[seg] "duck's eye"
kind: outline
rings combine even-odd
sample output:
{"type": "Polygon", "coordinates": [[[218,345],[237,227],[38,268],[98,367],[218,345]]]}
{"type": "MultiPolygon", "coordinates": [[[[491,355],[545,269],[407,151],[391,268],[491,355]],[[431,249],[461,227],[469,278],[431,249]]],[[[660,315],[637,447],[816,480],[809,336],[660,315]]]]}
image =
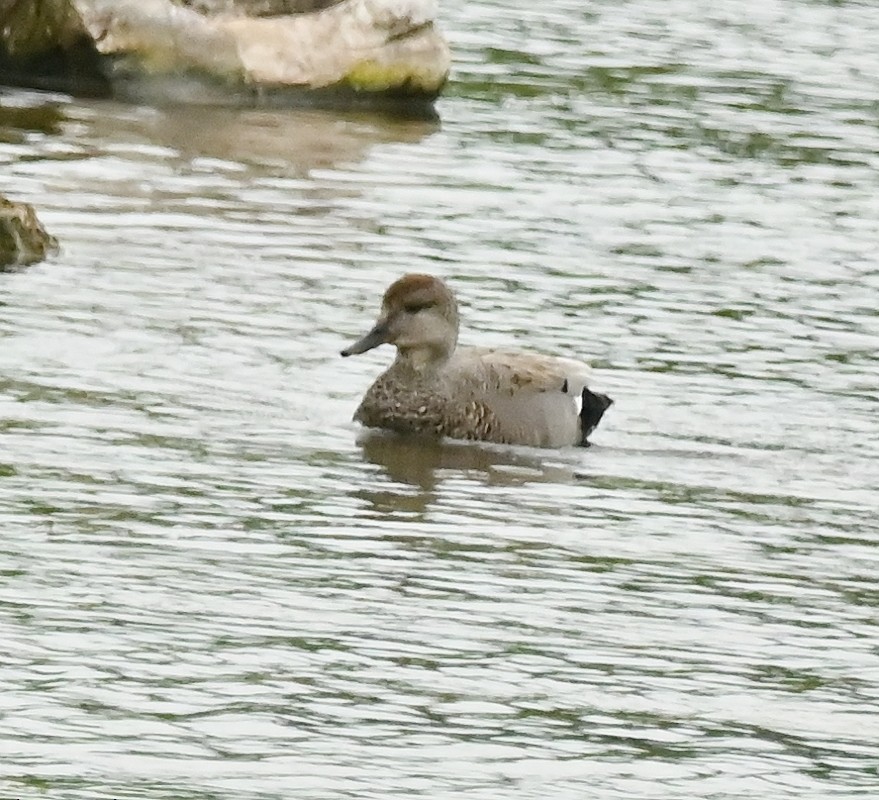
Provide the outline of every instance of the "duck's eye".
{"type": "Polygon", "coordinates": [[[430,302],[415,302],[404,305],[404,309],[407,313],[414,314],[426,309],[434,305],[434,303],[430,302]]]}

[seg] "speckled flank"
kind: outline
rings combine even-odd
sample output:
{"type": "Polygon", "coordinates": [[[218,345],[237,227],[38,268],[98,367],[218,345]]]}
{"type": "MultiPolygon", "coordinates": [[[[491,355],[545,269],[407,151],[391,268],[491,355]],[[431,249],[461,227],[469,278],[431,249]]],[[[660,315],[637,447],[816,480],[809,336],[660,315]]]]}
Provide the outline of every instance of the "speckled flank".
{"type": "Polygon", "coordinates": [[[354,416],[355,420],[368,427],[382,428],[405,434],[416,434],[463,439],[505,442],[501,426],[496,415],[486,403],[473,398],[457,398],[438,393],[436,382],[414,374],[406,375],[406,366],[396,363],[379,377],[368,390],[354,416]]]}

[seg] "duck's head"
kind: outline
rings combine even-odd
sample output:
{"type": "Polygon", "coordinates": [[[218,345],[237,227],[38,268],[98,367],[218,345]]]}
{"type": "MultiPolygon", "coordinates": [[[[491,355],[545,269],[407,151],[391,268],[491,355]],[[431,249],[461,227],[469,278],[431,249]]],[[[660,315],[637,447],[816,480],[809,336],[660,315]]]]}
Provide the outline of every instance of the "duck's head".
{"type": "Polygon", "coordinates": [[[341,352],[342,357],[359,354],[385,343],[397,346],[399,356],[410,359],[417,365],[445,360],[453,352],[457,342],[458,326],[457,306],[453,294],[442,280],[428,274],[407,274],[393,283],[384,294],[380,313],[375,326],[362,338],[341,352]]]}

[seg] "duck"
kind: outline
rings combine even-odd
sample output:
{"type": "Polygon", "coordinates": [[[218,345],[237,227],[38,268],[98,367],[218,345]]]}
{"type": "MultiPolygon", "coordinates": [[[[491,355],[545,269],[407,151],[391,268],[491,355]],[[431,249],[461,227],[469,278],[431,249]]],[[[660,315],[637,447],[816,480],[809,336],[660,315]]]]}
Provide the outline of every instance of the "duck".
{"type": "Polygon", "coordinates": [[[606,395],[591,391],[586,384],[591,372],[589,365],[575,359],[514,350],[458,345],[459,319],[456,297],[444,280],[430,274],[410,273],[394,281],[384,293],[376,323],[363,337],[341,351],[343,358],[361,354],[387,343],[397,348],[395,360],[368,388],[354,415],[354,420],[369,428],[377,428],[404,434],[547,448],[591,445],[588,439],[613,401],[606,395]]]}

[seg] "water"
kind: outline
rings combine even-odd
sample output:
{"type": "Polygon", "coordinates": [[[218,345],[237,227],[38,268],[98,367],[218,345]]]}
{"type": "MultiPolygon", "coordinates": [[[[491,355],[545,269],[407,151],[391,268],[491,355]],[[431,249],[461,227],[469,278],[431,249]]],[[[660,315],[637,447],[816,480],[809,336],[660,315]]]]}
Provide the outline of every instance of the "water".
{"type": "Polygon", "coordinates": [[[80,799],[571,798],[874,798],[879,779],[879,567],[877,389],[879,338],[879,8],[851,1],[555,3],[446,3],[442,12],[458,63],[436,123],[310,112],[151,109],[6,90],[0,113],[0,192],[35,204],[63,250],[48,262],[0,279],[0,798],[80,799]],[[408,269],[442,273],[460,293],[466,340],[584,356],[596,365],[596,386],[617,399],[589,449],[554,452],[449,444],[426,449],[357,431],[349,416],[389,352],[342,361],[337,352],[371,325],[383,286],[408,269]]]}

